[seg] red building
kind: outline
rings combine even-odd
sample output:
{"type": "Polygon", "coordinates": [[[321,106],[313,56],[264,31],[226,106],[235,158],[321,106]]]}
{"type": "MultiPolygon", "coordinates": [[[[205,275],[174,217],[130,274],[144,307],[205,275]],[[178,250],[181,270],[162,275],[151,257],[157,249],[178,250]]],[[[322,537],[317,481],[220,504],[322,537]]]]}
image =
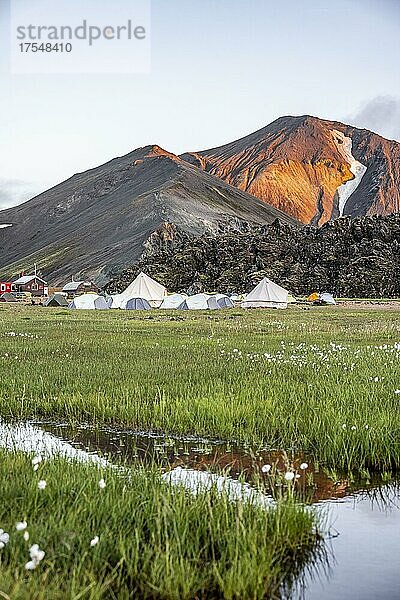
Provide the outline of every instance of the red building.
{"type": "Polygon", "coordinates": [[[12,289],[12,283],[10,282],[6,282],[0,281],[0,295],[4,293],[11,293],[12,289]]]}
{"type": "Polygon", "coordinates": [[[34,296],[48,296],[48,284],[41,278],[36,275],[24,275],[12,283],[12,287],[13,291],[20,293],[30,293],[34,296]]]}

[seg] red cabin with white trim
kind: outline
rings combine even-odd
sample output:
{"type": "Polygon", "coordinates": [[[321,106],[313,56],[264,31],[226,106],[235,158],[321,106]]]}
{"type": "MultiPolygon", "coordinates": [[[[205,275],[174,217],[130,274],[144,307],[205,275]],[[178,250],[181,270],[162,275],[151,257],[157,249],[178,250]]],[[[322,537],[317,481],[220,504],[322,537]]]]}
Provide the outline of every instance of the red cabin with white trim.
{"type": "Polygon", "coordinates": [[[48,285],[46,281],[36,275],[24,275],[18,279],[13,282],[12,286],[14,291],[21,293],[31,293],[32,296],[48,296],[48,285]]]}

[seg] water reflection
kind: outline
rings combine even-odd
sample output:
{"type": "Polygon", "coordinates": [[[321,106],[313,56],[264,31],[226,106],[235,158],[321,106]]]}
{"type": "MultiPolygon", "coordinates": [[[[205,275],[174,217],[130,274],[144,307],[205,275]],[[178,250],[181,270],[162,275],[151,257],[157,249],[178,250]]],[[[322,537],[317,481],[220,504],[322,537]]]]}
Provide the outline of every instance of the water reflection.
{"type": "Polygon", "coordinates": [[[109,460],[133,464],[137,462],[156,462],[165,470],[173,469],[177,467],[199,471],[223,472],[233,479],[243,477],[249,484],[261,482],[269,494],[276,494],[275,479],[267,476],[262,472],[262,466],[268,464],[272,466],[272,471],[284,473],[288,468],[296,470],[300,477],[296,483],[296,489],[303,499],[314,503],[329,499],[345,498],[354,493],[367,493],[371,490],[379,490],[379,486],[384,482],[381,475],[354,480],[347,475],[340,475],[331,472],[306,455],[274,451],[257,450],[220,441],[193,437],[176,437],[147,432],[140,432],[83,426],[72,427],[68,424],[41,423],[40,428],[91,454],[103,456],[109,460]],[[299,468],[304,461],[309,465],[304,472],[299,468]]]}
{"type": "Polygon", "coordinates": [[[81,462],[89,463],[104,467],[108,465],[107,459],[99,455],[95,452],[89,452],[81,449],[75,444],[65,440],[55,434],[49,432],[42,428],[30,423],[18,423],[16,424],[4,422],[0,420],[0,447],[10,451],[19,452],[34,452],[44,458],[50,458],[56,455],[67,459],[71,459],[81,462]]]}
{"type": "Polygon", "coordinates": [[[298,595],[298,599],[316,600],[376,600],[381,598],[385,600],[398,600],[400,596],[400,588],[398,578],[398,564],[400,553],[400,488],[397,481],[352,494],[346,498],[321,502],[322,506],[328,507],[332,533],[337,532],[326,543],[327,561],[324,573],[311,570],[306,577],[303,590],[298,595]]]}
{"type": "Polygon", "coordinates": [[[211,485],[224,486],[232,498],[255,499],[258,492],[251,484],[261,482],[266,491],[256,498],[264,505],[270,505],[277,489],[269,489],[269,483],[277,480],[262,472],[262,465],[271,464],[271,471],[285,472],[288,466],[302,475],[296,483],[300,498],[315,503],[327,516],[328,524],[324,541],[316,545],[314,552],[289,579],[281,596],[309,600],[375,600],[379,598],[394,600],[400,598],[398,579],[398,557],[400,553],[400,489],[398,483],[385,474],[353,481],[350,477],[331,473],[306,456],[280,452],[269,452],[191,437],[182,438],[108,428],[94,429],[83,426],[72,429],[68,424],[34,423],[12,425],[0,421],[0,446],[6,449],[41,453],[43,457],[57,455],[102,466],[121,463],[129,465],[156,461],[162,468],[166,480],[184,485],[192,492],[211,485]],[[307,470],[299,469],[301,462],[308,462],[307,470]]]}
{"type": "Polygon", "coordinates": [[[310,465],[296,485],[302,496],[320,507],[327,520],[325,539],[314,548],[314,552],[287,581],[281,597],[308,600],[376,600],[381,597],[387,600],[399,600],[400,596],[398,580],[398,558],[400,554],[400,536],[399,485],[386,474],[365,477],[364,480],[353,480],[347,475],[342,475],[327,471],[308,456],[253,450],[217,441],[192,438],[180,438],[106,429],[96,431],[86,428],[73,430],[67,426],[56,426],[48,424],[43,427],[74,444],[112,459],[117,457],[128,462],[156,460],[171,476],[176,477],[176,468],[181,467],[199,475],[204,471],[219,472],[223,471],[234,479],[241,474],[249,484],[260,478],[266,487],[266,493],[274,494],[276,490],[268,490],[268,477],[261,472],[262,464],[270,464],[284,472],[289,461],[294,468],[298,468],[301,462],[305,461],[310,465]]]}

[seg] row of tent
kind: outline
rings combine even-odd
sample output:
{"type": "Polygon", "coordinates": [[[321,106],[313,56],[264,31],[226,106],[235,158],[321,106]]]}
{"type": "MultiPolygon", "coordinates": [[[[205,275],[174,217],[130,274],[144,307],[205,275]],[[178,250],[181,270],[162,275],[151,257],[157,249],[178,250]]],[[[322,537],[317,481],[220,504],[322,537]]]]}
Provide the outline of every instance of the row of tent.
{"type": "MultiPolygon", "coordinates": [[[[201,293],[190,296],[176,293],[168,295],[166,288],[145,274],[141,272],[136,279],[121,293],[105,297],[90,293],[84,294],[75,298],[68,306],[72,309],[101,309],[148,310],[152,308],[186,310],[214,310],[234,307],[234,302],[239,300],[239,297],[230,297],[224,294],[209,294],[201,293]]],[[[243,298],[241,304],[242,308],[260,307],[287,308],[289,292],[265,277],[248,295],[243,298]]]]}
{"type": "MultiPolygon", "coordinates": [[[[220,294],[213,295],[203,294],[197,294],[192,296],[188,296],[183,294],[172,294],[165,297],[161,304],[155,307],[160,309],[199,310],[229,308],[233,308],[235,303],[227,296],[220,294]]],[[[70,309],[94,309],[101,310],[113,308],[117,308],[114,304],[112,297],[107,298],[92,293],[88,293],[75,298],[71,303],[67,304],[70,309]]],[[[153,308],[152,301],[142,297],[133,297],[123,302],[118,308],[128,310],[149,310],[153,308]]]]}
{"type": "MultiPolygon", "coordinates": [[[[296,300],[285,289],[267,278],[260,281],[250,293],[243,297],[235,296],[230,297],[224,294],[208,294],[202,293],[189,296],[185,294],[168,294],[165,287],[144,273],[140,273],[134,281],[121,293],[104,297],[94,293],[86,293],[76,297],[69,303],[63,295],[59,294],[47,299],[46,306],[67,306],[71,309],[102,310],[113,309],[136,310],[148,310],[153,308],[185,310],[214,310],[234,307],[234,303],[239,301],[242,308],[287,308],[287,304],[296,300]]],[[[311,302],[324,304],[336,304],[331,294],[313,294],[307,299],[311,302]]]]}

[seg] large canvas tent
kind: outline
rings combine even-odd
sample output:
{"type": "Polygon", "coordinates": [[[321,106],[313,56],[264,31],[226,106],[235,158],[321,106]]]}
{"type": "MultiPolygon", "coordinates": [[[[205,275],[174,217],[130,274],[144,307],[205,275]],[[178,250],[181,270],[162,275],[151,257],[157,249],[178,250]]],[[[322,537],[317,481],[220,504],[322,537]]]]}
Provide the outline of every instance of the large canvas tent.
{"type": "Polygon", "coordinates": [[[71,309],[88,310],[104,310],[109,308],[105,298],[96,294],[88,293],[77,297],[67,306],[71,309]]]}
{"type": "Polygon", "coordinates": [[[188,297],[178,308],[182,310],[205,310],[210,309],[214,310],[219,308],[216,298],[217,297],[202,293],[188,297]]]}
{"type": "Polygon", "coordinates": [[[184,294],[174,293],[176,294],[167,295],[164,299],[160,307],[160,309],[178,309],[178,307],[189,297],[185,294],[184,294]]]}
{"type": "Polygon", "coordinates": [[[127,310],[148,310],[152,308],[147,300],[143,298],[130,298],[125,304],[124,309],[127,310]]]}
{"type": "Polygon", "coordinates": [[[124,308],[129,299],[141,298],[147,300],[152,308],[158,308],[162,303],[167,292],[166,288],[144,273],[142,271],[131,284],[120,294],[113,295],[112,308],[124,308]]]}
{"type": "Polygon", "coordinates": [[[241,305],[242,308],[255,308],[259,307],[270,308],[287,308],[288,300],[288,291],[283,288],[269,279],[264,277],[257,285],[245,298],[241,305]]]}

